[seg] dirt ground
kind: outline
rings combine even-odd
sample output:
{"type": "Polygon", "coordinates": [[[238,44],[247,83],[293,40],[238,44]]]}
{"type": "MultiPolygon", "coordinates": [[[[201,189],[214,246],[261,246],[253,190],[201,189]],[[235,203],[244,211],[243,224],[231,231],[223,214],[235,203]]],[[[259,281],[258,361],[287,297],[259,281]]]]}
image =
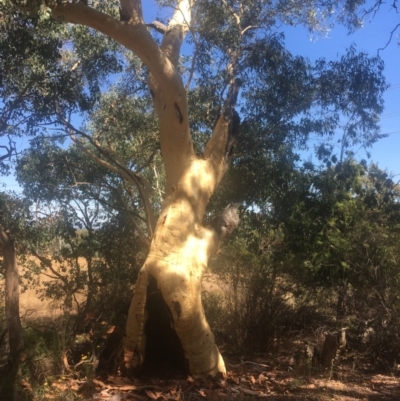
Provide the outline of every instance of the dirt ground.
{"type": "MultiPolygon", "coordinates": [[[[72,369],[60,377],[54,378],[46,385],[42,400],[62,400],[65,394],[71,394],[70,400],[84,400],[95,399],[112,401],[133,400],[236,400],[240,401],[264,398],[268,400],[298,401],[400,401],[400,380],[396,375],[372,371],[368,363],[345,362],[329,371],[304,365],[298,366],[290,362],[293,351],[288,348],[277,355],[259,355],[251,357],[234,357],[224,355],[227,367],[227,374],[222,378],[206,382],[199,382],[186,375],[178,374],[174,375],[168,374],[168,378],[160,376],[146,376],[139,379],[131,380],[117,376],[97,376],[85,378],[72,369]]],[[[35,290],[30,289],[21,294],[21,313],[23,320],[54,319],[63,313],[62,303],[50,299],[40,300],[35,290]]],[[[208,277],[205,284],[205,291],[224,293],[223,285],[215,284],[212,278],[208,277]]],[[[49,280],[48,276],[42,276],[41,280],[49,280]]],[[[80,300],[84,299],[83,293],[80,300]]],[[[25,383],[28,390],[29,384],[25,383]]]]}
{"type": "Polygon", "coordinates": [[[294,370],[290,371],[286,367],[277,365],[261,358],[240,362],[236,364],[227,363],[228,371],[225,377],[213,381],[199,382],[189,376],[175,379],[149,376],[134,380],[113,376],[93,379],[90,383],[65,377],[53,383],[49,391],[54,397],[57,393],[69,390],[81,395],[85,399],[98,399],[111,401],[130,400],[208,400],[214,401],[231,400],[246,401],[263,398],[269,401],[390,401],[400,400],[400,382],[398,378],[388,375],[368,373],[352,372],[342,369],[340,380],[329,379],[327,372],[315,372],[306,376],[300,374],[294,370]]]}

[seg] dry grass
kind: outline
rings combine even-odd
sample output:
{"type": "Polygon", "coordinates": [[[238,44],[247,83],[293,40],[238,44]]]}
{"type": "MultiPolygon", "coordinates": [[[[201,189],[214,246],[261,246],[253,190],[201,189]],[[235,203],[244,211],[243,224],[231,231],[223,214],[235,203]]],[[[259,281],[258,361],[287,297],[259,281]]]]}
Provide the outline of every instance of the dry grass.
{"type": "MultiPolygon", "coordinates": [[[[52,278],[53,274],[50,269],[46,269],[37,277],[38,281],[38,285],[30,286],[27,280],[23,278],[21,279],[20,294],[20,312],[22,317],[29,320],[44,319],[54,319],[60,316],[64,313],[63,300],[53,299],[48,297],[44,297],[39,293],[44,287],[45,282],[53,281],[58,279],[52,278]],[[21,289],[29,285],[25,291],[21,289]]],[[[79,304],[81,304],[86,300],[86,295],[82,290],[76,294],[76,298],[79,304]]],[[[20,277],[24,277],[28,267],[21,263],[19,266],[20,273],[20,277]]],[[[78,262],[80,265],[83,272],[86,268],[86,262],[84,258],[79,258],[78,262]]],[[[53,268],[61,274],[62,268],[60,264],[53,262],[53,268]]],[[[39,262],[37,258],[33,257],[29,257],[29,263],[34,263],[39,266],[39,262]]],[[[73,313],[77,311],[77,306],[75,303],[71,312],[73,313]]],[[[4,280],[0,280],[0,286],[4,286],[4,280]]]]}

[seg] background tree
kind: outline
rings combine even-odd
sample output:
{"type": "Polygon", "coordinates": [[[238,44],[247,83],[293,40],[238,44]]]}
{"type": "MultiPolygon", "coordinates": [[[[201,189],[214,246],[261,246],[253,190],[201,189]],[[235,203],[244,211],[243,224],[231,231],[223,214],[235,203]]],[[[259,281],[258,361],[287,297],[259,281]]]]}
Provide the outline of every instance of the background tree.
{"type": "MultiPolygon", "coordinates": [[[[142,231],[131,224],[133,216],[131,210],[126,208],[129,200],[122,200],[117,188],[122,185],[118,176],[113,176],[89,159],[74,146],[66,150],[47,142],[40,142],[40,146],[32,146],[19,161],[17,168],[17,174],[26,196],[33,200],[37,206],[34,220],[31,225],[35,240],[30,244],[29,251],[36,257],[30,262],[31,280],[35,279],[35,272],[48,275],[52,280],[46,281],[43,296],[64,300],[64,305],[69,312],[74,304],[82,321],[95,310],[102,309],[104,313],[125,308],[110,304],[105,308],[98,305],[107,293],[127,292],[135,279],[135,271],[144,257],[142,231]],[[76,297],[78,293],[85,294],[84,301],[78,301],[76,297]]],[[[75,332],[83,331],[82,322],[77,321],[75,332]]]]}
{"type": "Polygon", "coordinates": [[[398,341],[394,339],[392,331],[386,324],[388,318],[396,328],[398,323],[396,310],[399,299],[397,295],[398,255],[397,237],[398,233],[397,210],[398,184],[385,172],[372,164],[369,168],[364,162],[359,164],[350,159],[342,163],[318,170],[309,162],[302,171],[296,172],[297,176],[282,208],[273,208],[272,216],[282,229],[283,239],[280,250],[277,255],[278,260],[283,260],[286,267],[285,271],[291,275],[297,283],[316,290],[323,289],[323,294],[334,294],[330,298],[336,312],[336,327],[349,326],[354,336],[362,336],[368,328],[373,333],[368,342],[376,354],[393,363],[381,341],[390,338],[393,346],[397,347],[398,341]]]}

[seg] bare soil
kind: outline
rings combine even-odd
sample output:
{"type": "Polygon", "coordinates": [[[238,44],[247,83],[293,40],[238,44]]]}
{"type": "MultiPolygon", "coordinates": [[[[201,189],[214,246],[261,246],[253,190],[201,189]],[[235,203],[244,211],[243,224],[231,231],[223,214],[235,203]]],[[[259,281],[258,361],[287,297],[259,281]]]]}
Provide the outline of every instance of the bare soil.
{"type": "Polygon", "coordinates": [[[203,382],[195,381],[190,377],[168,379],[148,376],[132,380],[115,376],[96,378],[90,381],[81,380],[65,377],[53,383],[49,391],[50,397],[67,390],[73,391],[84,399],[97,399],[113,401],[124,400],[207,400],[215,401],[226,400],[236,400],[240,401],[264,398],[270,401],[388,401],[400,400],[400,379],[390,375],[356,372],[352,371],[345,367],[341,368],[340,379],[334,380],[329,378],[329,373],[325,371],[316,371],[306,376],[300,374],[295,370],[289,370],[284,366],[275,365],[276,361],[274,362],[260,358],[229,364],[226,377],[215,380],[203,382]]]}

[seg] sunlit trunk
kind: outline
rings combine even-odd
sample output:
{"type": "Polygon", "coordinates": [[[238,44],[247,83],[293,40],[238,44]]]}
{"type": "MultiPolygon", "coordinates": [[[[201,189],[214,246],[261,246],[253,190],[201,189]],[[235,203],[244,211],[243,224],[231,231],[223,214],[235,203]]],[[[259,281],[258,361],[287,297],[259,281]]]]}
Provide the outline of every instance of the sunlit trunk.
{"type": "MultiPolygon", "coordinates": [[[[207,175],[207,169],[199,170],[196,164],[204,162],[194,161],[192,169],[188,168],[187,173],[192,179],[183,178],[168,198],[158,222],[147,259],[140,272],[129,314],[124,348],[125,352],[125,369],[139,369],[146,359],[146,345],[147,337],[146,324],[152,320],[151,314],[160,312],[153,307],[148,307],[154,302],[152,297],[158,297],[158,309],[167,309],[166,314],[178,339],[191,374],[196,377],[214,376],[219,372],[225,372],[224,362],[215,344],[214,337],[205,317],[201,299],[201,281],[210,256],[219,245],[219,237],[214,229],[202,226],[202,217],[210,194],[204,191],[204,182],[211,178],[207,175]],[[199,174],[204,173],[203,178],[200,174],[195,180],[195,174],[199,174]]],[[[152,324],[151,329],[156,331],[161,342],[172,335],[168,326],[156,327],[152,324]]],[[[176,341],[164,346],[176,347],[176,341]]],[[[177,348],[174,352],[180,353],[177,348]]]]}

